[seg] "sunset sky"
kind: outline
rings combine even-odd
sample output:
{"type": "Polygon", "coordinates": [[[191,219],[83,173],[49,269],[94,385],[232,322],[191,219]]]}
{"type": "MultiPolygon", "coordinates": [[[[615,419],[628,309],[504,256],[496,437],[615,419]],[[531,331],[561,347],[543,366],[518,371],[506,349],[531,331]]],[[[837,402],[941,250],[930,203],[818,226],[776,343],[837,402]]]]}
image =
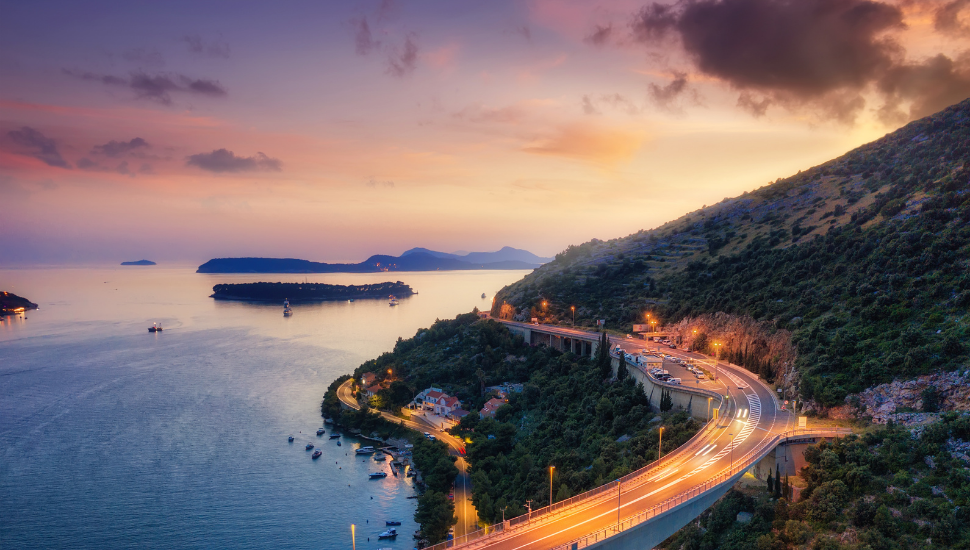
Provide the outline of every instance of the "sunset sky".
{"type": "Polygon", "coordinates": [[[360,261],[375,253],[397,254],[416,245],[441,250],[495,250],[506,244],[550,256],[570,244],[628,235],[827,160],[970,95],[970,0],[875,2],[852,0],[701,0],[661,3],[627,1],[375,2],[0,2],[0,264],[113,262],[140,259],[194,262],[229,256],[297,257],[319,261],[360,261]]]}

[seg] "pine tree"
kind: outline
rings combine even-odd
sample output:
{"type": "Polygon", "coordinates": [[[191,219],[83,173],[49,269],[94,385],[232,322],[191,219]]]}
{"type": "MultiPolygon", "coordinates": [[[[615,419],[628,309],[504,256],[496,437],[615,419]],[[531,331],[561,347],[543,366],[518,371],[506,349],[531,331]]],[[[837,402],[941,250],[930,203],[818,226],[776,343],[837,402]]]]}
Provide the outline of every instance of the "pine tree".
{"type": "Polygon", "coordinates": [[[776,498],[780,497],[782,493],[782,488],[780,475],[779,468],[778,464],[776,462],[775,481],[775,485],[774,492],[776,498]]]}
{"type": "Polygon", "coordinates": [[[767,485],[769,493],[773,492],[775,487],[774,480],[770,471],[769,472],[767,479],[767,485]]]}

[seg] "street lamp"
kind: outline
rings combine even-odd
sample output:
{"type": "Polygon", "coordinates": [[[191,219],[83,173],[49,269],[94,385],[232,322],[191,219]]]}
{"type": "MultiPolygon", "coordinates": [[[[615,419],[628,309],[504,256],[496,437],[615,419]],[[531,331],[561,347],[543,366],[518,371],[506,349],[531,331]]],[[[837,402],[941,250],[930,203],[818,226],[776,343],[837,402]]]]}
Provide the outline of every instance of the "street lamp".
{"type": "Polygon", "coordinates": [[[729,433],[731,449],[731,469],[730,471],[732,475],[733,473],[733,450],[734,448],[733,433],[729,433]]]}
{"type": "Polygon", "coordinates": [[[707,418],[709,422],[710,420],[710,413],[712,398],[710,397],[708,397],[708,407],[707,418]]]}
{"type": "Polygon", "coordinates": [[[658,456],[658,467],[662,466],[662,439],[663,427],[660,427],[659,432],[658,456]]]}
{"type": "Polygon", "coordinates": [[[549,470],[550,472],[550,487],[549,491],[550,497],[550,507],[553,503],[553,495],[552,491],[553,477],[554,466],[550,466],[549,470]]]}
{"type": "Polygon", "coordinates": [[[573,318],[573,322],[572,323],[574,327],[575,325],[575,306],[571,306],[572,314],[573,318]]]}
{"type": "Polygon", "coordinates": [[[617,516],[617,532],[619,532],[620,526],[621,497],[622,483],[621,479],[617,479],[618,487],[618,493],[617,516]]]}

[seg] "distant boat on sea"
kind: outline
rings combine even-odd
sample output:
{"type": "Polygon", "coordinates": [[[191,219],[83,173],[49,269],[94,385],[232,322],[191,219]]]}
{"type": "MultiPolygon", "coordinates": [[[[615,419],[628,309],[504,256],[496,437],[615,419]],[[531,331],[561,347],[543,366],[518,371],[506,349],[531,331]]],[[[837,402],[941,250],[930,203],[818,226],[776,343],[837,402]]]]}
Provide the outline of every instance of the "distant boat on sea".
{"type": "Polygon", "coordinates": [[[320,428],[316,431],[316,435],[319,436],[323,435],[325,433],[325,429],[324,428],[320,428]]]}
{"type": "Polygon", "coordinates": [[[287,317],[292,315],[292,311],[288,299],[284,299],[284,304],[283,302],[284,307],[283,312],[284,316],[287,317]]]}
{"type": "Polygon", "coordinates": [[[160,324],[153,323],[153,326],[148,328],[148,332],[152,333],[156,332],[160,332],[164,330],[160,324]]]}
{"type": "Polygon", "coordinates": [[[320,457],[322,454],[323,453],[319,450],[316,450],[312,455],[312,459],[316,459],[320,457]]]}
{"type": "Polygon", "coordinates": [[[375,472],[368,475],[372,479],[380,479],[388,477],[386,472],[375,472]]]}
{"type": "Polygon", "coordinates": [[[484,293],[482,293],[481,298],[484,299],[486,298],[486,294],[484,293]]]}
{"type": "Polygon", "coordinates": [[[395,296],[390,294],[389,299],[389,306],[397,306],[399,303],[395,296]]]}
{"type": "Polygon", "coordinates": [[[292,443],[294,440],[294,436],[290,435],[288,438],[288,441],[292,443]]]}
{"type": "Polygon", "coordinates": [[[308,451],[313,449],[314,447],[315,446],[311,443],[308,443],[306,446],[306,450],[308,451]]]}
{"type": "Polygon", "coordinates": [[[341,434],[339,433],[331,433],[329,437],[329,439],[337,439],[341,437],[341,434]]]}

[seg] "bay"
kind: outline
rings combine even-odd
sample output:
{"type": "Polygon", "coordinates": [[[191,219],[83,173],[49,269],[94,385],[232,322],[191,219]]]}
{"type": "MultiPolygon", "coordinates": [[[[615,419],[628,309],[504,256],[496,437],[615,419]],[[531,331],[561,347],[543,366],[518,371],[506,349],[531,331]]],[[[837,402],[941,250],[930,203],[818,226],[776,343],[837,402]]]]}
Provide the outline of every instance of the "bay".
{"type": "Polygon", "coordinates": [[[318,404],[331,381],[439,318],[452,318],[475,307],[487,309],[496,290],[526,274],[520,271],[489,271],[300,275],[214,275],[194,273],[194,266],[0,269],[0,288],[30,298],[42,308],[0,322],[0,548],[267,548],[350,548],[350,524],[356,524],[358,548],[413,548],[414,487],[405,479],[368,480],[367,474],[388,466],[352,454],[359,442],[345,437],[343,447],[313,432],[322,425],[318,404]],[[215,301],[208,297],[216,283],[267,281],[297,282],[304,280],[334,284],[361,284],[401,280],[419,292],[390,308],[385,300],[295,304],[293,317],[283,318],[281,305],[215,301]],[[376,541],[386,520],[403,521],[397,541],[376,541]],[[311,441],[324,455],[314,462],[303,446],[311,441]],[[165,332],[152,334],[146,328],[159,321],[165,332]]]}

